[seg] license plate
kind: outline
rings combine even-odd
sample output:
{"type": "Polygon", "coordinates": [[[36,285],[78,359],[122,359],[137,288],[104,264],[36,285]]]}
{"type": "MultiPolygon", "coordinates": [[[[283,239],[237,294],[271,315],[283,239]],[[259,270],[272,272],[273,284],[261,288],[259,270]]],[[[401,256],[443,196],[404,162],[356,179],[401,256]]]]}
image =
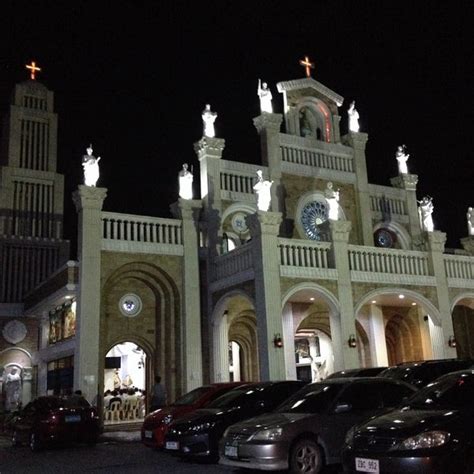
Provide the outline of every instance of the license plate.
{"type": "Polygon", "coordinates": [[[152,438],[153,436],[153,432],[151,431],[145,431],[144,434],[145,438],[152,438]]]}
{"type": "Polygon", "coordinates": [[[179,443],[177,442],[171,441],[167,441],[165,447],[166,449],[171,450],[178,450],[179,448],[179,443]]]}
{"type": "Polygon", "coordinates": [[[81,419],[80,415],[66,415],[65,418],[65,422],[68,423],[80,422],[81,420],[81,419]]]}
{"type": "Polygon", "coordinates": [[[373,473],[379,474],[379,461],[377,460],[365,458],[360,458],[356,457],[355,460],[355,467],[356,471],[360,472],[373,473]]]}
{"type": "Polygon", "coordinates": [[[238,448],[239,447],[235,446],[226,445],[225,448],[224,452],[225,456],[237,458],[238,456],[238,448]]]}

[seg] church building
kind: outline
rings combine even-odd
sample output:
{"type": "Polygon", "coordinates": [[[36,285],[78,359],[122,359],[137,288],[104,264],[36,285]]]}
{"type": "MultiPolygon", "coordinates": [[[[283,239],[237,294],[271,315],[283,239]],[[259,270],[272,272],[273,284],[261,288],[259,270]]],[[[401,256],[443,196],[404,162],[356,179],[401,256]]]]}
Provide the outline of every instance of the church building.
{"type": "Polygon", "coordinates": [[[102,211],[107,195],[121,190],[103,188],[98,171],[100,164],[89,149],[83,160],[85,179],[73,196],[78,218],[78,260],[68,260],[68,242],[62,239],[63,177],[56,173],[56,116],[53,110],[53,93],[33,79],[17,86],[4,129],[0,161],[0,381],[4,386],[13,367],[22,372],[22,399],[72,387],[80,389],[91,401],[108,389],[131,386],[150,391],[155,373],[161,375],[170,400],[205,383],[222,381],[296,379],[315,381],[341,369],[391,365],[406,361],[474,356],[474,234],[462,239],[464,250],[445,253],[446,234],[432,227],[432,200],[417,195],[418,176],[409,173],[410,163],[404,147],[392,151],[400,170],[388,186],[368,183],[365,149],[369,135],[359,130],[355,104],[343,108],[350,113],[349,131],[340,132],[342,97],[310,76],[277,83],[284,114],[273,113],[271,91],[265,83],[258,87],[262,112],[252,120],[262,148],[259,166],[226,159],[225,139],[214,135],[215,114],[208,105],[203,112],[204,135],[194,146],[200,169],[194,177],[185,165],[179,175],[180,199],[171,205],[172,219],[102,211]],[[200,181],[200,197],[193,194],[192,179],[200,181]]]}

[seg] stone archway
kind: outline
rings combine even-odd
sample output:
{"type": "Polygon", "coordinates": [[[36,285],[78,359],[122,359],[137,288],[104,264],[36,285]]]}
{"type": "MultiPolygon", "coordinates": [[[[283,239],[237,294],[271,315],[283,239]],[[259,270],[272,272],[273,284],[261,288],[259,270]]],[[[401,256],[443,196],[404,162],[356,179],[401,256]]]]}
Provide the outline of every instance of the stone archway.
{"type": "Polygon", "coordinates": [[[474,293],[465,293],[457,296],[452,305],[452,316],[454,335],[456,346],[457,356],[461,358],[474,358],[474,293]]]}

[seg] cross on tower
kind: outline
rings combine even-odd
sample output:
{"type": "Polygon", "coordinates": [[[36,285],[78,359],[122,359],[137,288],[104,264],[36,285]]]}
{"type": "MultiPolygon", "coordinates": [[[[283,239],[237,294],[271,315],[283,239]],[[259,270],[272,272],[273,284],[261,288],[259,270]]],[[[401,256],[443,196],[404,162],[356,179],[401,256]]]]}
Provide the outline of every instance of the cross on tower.
{"type": "Polygon", "coordinates": [[[315,64],[310,61],[308,56],[305,56],[304,60],[299,60],[299,64],[305,67],[306,75],[307,77],[311,77],[311,73],[310,70],[315,68],[315,64]]]}
{"type": "Polygon", "coordinates": [[[32,60],[31,65],[25,65],[25,67],[31,71],[30,78],[33,80],[35,80],[36,71],[41,71],[41,68],[37,67],[35,61],[33,61],[32,60]]]}

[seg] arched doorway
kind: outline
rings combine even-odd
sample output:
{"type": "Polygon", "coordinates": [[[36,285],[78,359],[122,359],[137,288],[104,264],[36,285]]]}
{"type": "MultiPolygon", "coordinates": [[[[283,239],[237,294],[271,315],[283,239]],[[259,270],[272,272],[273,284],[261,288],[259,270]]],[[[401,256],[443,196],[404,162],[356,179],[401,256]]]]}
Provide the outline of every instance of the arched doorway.
{"type": "Polygon", "coordinates": [[[458,298],[452,310],[452,316],[454,333],[454,337],[456,345],[457,356],[461,358],[474,358],[474,295],[466,295],[458,298]]]}
{"type": "Polygon", "coordinates": [[[106,353],[104,365],[104,420],[105,424],[134,422],[142,420],[145,414],[147,378],[147,357],[143,348],[133,342],[127,341],[115,345],[106,353]]]}

